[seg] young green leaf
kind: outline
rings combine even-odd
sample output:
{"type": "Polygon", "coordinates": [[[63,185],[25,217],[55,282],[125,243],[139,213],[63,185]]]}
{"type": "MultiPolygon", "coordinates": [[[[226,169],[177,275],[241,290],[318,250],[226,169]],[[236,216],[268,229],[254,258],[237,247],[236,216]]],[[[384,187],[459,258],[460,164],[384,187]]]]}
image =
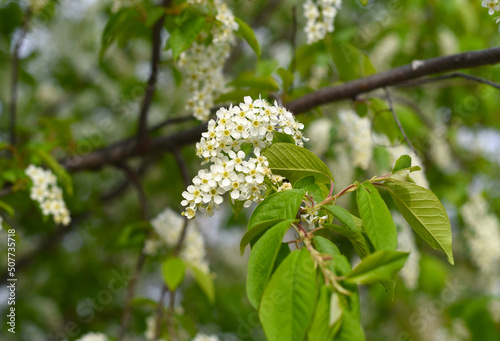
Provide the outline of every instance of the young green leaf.
{"type": "Polygon", "coordinates": [[[354,231],[334,224],[326,223],[322,226],[333,231],[337,233],[350,240],[359,256],[363,258],[370,254],[370,248],[361,231],[356,230],[354,231]]]}
{"type": "Polygon", "coordinates": [[[168,43],[172,50],[172,57],[174,60],[177,59],[182,52],[188,49],[195,40],[198,35],[203,29],[205,25],[206,18],[202,16],[197,16],[187,20],[179,27],[172,32],[168,43]]]}
{"type": "Polygon", "coordinates": [[[196,283],[204,293],[212,305],[215,300],[215,292],[213,280],[211,276],[198,268],[190,264],[186,264],[192,272],[196,283]]]}
{"type": "Polygon", "coordinates": [[[179,286],[183,282],[185,274],[186,266],[183,261],[179,258],[175,257],[169,257],[162,265],[162,275],[165,283],[170,291],[175,291],[179,286]]]}
{"type": "Polygon", "coordinates": [[[361,5],[366,6],[368,4],[369,0],[359,0],[360,4],[363,4],[361,5]]]}
{"type": "Polygon", "coordinates": [[[306,149],[293,144],[283,143],[277,143],[272,145],[263,152],[263,155],[266,156],[269,162],[269,166],[274,174],[278,174],[287,178],[292,184],[305,177],[314,176],[316,183],[330,183],[334,180],[333,176],[328,168],[321,159],[320,159],[313,153],[306,149]]]}
{"type": "MultiPolygon", "coordinates": [[[[295,142],[294,138],[290,135],[280,132],[274,132],[273,143],[281,143],[279,142],[286,143],[290,143],[295,144],[295,142]]],[[[314,181],[313,182],[314,184],[314,181]]]]}
{"type": "Polygon", "coordinates": [[[332,340],[341,325],[339,319],[341,318],[343,311],[342,307],[339,303],[337,294],[333,292],[332,287],[324,285],[320,289],[313,318],[310,326],[308,330],[307,337],[309,341],[326,340],[332,340]]]}
{"type": "Polygon", "coordinates": [[[306,333],[310,321],[312,317],[317,292],[316,283],[316,271],[311,257],[307,249],[303,248],[290,254],[281,264],[271,278],[262,298],[259,310],[259,317],[268,340],[273,341],[302,341],[306,333]]]}
{"type": "Polygon", "coordinates": [[[239,26],[237,31],[236,32],[237,35],[243,39],[246,40],[249,45],[253,50],[257,56],[258,57],[260,58],[261,52],[259,44],[251,27],[245,22],[241,19],[235,16],[235,20],[238,25],[239,26]]]}
{"type": "Polygon", "coordinates": [[[353,231],[358,231],[358,229],[352,216],[348,211],[343,208],[339,206],[333,205],[328,205],[323,207],[323,209],[329,212],[334,216],[345,226],[349,229],[353,231]]]}
{"type": "Polygon", "coordinates": [[[341,276],[345,275],[351,271],[351,267],[349,262],[345,256],[341,254],[336,245],[329,240],[323,237],[319,236],[315,236],[313,239],[315,248],[318,252],[329,255],[333,258],[331,268],[336,274],[341,276]]]}
{"type": "Polygon", "coordinates": [[[366,182],[359,185],[357,191],[357,203],[362,220],[368,236],[376,250],[381,250],[385,249],[390,250],[395,250],[397,245],[397,230],[388,208],[375,187],[370,182],[366,182]]]}
{"type": "Polygon", "coordinates": [[[394,173],[400,170],[411,167],[411,164],[412,160],[410,156],[406,155],[403,155],[399,157],[392,171],[392,173],[394,173]]]}
{"type": "Polygon", "coordinates": [[[408,253],[388,250],[381,250],[373,253],[362,260],[360,264],[349,273],[346,277],[346,281],[359,284],[369,284],[384,281],[391,281],[395,275],[403,266],[408,256],[408,253]]]}
{"type": "Polygon", "coordinates": [[[256,75],[252,72],[245,71],[238,75],[239,76],[229,83],[228,86],[233,86],[239,88],[245,88],[258,89],[261,91],[275,91],[279,90],[279,86],[275,79],[271,76],[260,76],[256,75]]]}
{"type": "Polygon", "coordinates": [[[6,212],[12,217],[14,216],[15,212],[13,207],[6,203],[2,201],[0,201],[0,208],[4,210],[6,212]]]}
{"type": "Polygon", "coordinates": [[[282,68],[279,68],[277,71],[282,80],[283,86],[283,90],[286,94],[287,93],[289,88],[293,82],[293,73],[292,73],[289,71],[282,68]]]}
{"type": "Polygon", "coordinates": [[[274,267],[274,264],[280,250],[282,244],[282,240],[286,232],[290,227],[290,221],[288,220],[277,224],[265,232],[261,238],[257,241],[252,249],[248,262],[248,272],[246,286],[247,295],[249,300],[253,307],[257,309],[266,285],[274,267]]]}
{"type": "Polygon", "coordinates": [[[429,190],[412,183],[400,182],[391,182],[384,182],[384,187],[387,188],[396,205],[406,220],[417,234],[432,247],[443,251],[446,255],[450,264],[454,264],[452,249],[452,244],[451,225],[447,213],[436,195],[429,190]]]}
{"type": "Polygon", "coordinates": [[[291,220],[295,219],[305,193],[303,190],[297,189],[294,189],[276,193],[268,197],[257,206],[249,220],[248,226],[248,230],[244,235],[240,243],[240,251],[243,255],[246,245],[264,233],[270,227],[283,220],[291,220]]]}
{"type": "Polygon", "coordinates": [[[342,325],[339,331],[334,340],[337,341],[364,341],[365,339],[364,332],[360,322],[359,315],[355,311],[344,308],[344,311],[342,321],[342,325]]]}

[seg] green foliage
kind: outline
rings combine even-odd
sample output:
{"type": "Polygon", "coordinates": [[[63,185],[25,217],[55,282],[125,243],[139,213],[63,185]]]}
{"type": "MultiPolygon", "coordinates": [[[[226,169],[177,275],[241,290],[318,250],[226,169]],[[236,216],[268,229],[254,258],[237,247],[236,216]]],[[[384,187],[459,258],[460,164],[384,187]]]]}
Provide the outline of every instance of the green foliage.
{"type": "Polygon", "coordinates": [[[235,19],[238,25],[239,26],[237,31],[236,32],[240,37],[246,41],[258,57],[262,56],[261,55],[261,52],[259,44],[251,27],[245,22],[241,19],[237,17],[235,19]]]}
{"type": "Polygon", "coordinates": [[[388,190],[395,203],[406,220],[418,235],[428,243],[431,247],[444,251],[450,264],[454,264],[451,244],[452,244],[451,228],[447,213],[436,195],[429,190],[411,183],[395,182],[387,182],[383,184],[388,190]]]}
{"type": "Polygon", "coordinates": [[[259,315],[263,328],[268,340],[294,340],[299,341],[303,339],[312,316],[317,294],[316,281],[316,274],[311,257],[305,248],[300,251],[292,252],[281,264],[271,278],[262,298],[259,309],[259,315]]]}
{"type": "Polygon", "coordinates": [[[264,151],[264,156],[266,156],[269,162],[269,166],[273,173],[281,175],[288,179],[293,184],[297,181],[305,177],[314,176],[316,183],[329,183],[334,181],[333,176],[327,166],[313,153],[304,148],[292,144],[276,143],[264,151]]]}
{"type": "Polygon", "coordinates": [[[359,211],[367,234],[376,250],[395,250],[397,245],[397,233],[395,225],[388,208],[375,187],[369,181],[358,185],[357,194],[356,198],[359,211]]]}
{"type": "Polygon", "coordinates": [[[359,284],[370,284],[385,281],[391,281],[403,266],[408,256],[408,253],[388,250],[380,250],[382,251],[377,251],[363,259],[360,264],[349,273],[346,277],[346,281],[353,282],[359,284]]]}
{"type": "Polygon", "coordinates": [[[171,35],[166,45],[172,49],[172,56],[174,60],[178,58],[181,53],[189,48],[195,40],[204,27],[206,22],[206,18],[202,16],[195,16],[185,21],[171,33],[171,35]]]}
{"type": "Polygon", "coordinates": [[[184,279],[186,267],[184,263],[180,258],[176,257],[169,257],[162,265],[162,271],[163,279],[167,287],[170,291],[174,291],[180,286],[184,279]]]}

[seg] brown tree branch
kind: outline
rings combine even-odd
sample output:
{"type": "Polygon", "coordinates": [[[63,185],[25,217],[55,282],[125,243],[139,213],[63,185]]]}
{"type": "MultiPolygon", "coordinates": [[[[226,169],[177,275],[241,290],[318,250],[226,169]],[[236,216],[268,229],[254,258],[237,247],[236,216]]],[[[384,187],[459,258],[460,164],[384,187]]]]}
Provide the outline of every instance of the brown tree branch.
{"type": "Polygon", "coordinates": [[[156,22],[153,27],[152,36],[153,44],[152,44],[151,67],[151,72],[147,83],[144,97],[141,106],[138,124],[137,138],[140,144],[147,142],[144,140],[147,136],[147,117],[153,98],[158,78],[158,70],[160,61],[161,43],[161,32],[166,15],[164,13],[156,22]]]}
{"type": "MultiPolygon", "coordinates": [[[[284,105],[295,114],[299,114],[324,104],[354,98],[359,94],[386,87],[398,85],[424,76],[456,70],[494,64],[500,62],[500,47],[487,49],[428,59],[420,62],[419,65],[406,65],[383,72],[341,84],[337,86],[324,88],[291,101],[284,105]]],[[[76,156],[61,163],[72,172],[88,169],[97,169],[103,166],[116,164],[128,158],[141,154],[137,142],[130,138],[82,156],[76,156]]],[[[156,153],[174,150],[198,141],[202,132],[206,130],[206,122],[193,128],[166,136],[158,137],[151,140],[148,149],[148,153],[156,153]]]]}

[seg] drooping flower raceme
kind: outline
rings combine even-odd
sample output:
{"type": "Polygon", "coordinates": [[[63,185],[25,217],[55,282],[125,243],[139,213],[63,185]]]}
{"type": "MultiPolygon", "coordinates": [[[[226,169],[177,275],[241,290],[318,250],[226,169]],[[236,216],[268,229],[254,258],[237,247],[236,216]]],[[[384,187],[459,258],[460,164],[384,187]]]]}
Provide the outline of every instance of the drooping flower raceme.
{"type": "MultiPolygon", "coordinates": [[[[196,41],[189,49],[181,53],[177,65],[185,72],[187,80],[188,88],[192,95],[187,102],[186,109],[193,113],[194,117],[202,121],[208,120],[210,113],[210,109],[213,105],[214,101],[214,97],[225,85],[223,74],[223,69],[225,62],[229,56],[231,46],[235,41],[235,36],[234,31],[238,30],[238,25],[232,12],[227,5],[221,0],[215,0],[214,3],[217,13],[215,17],[215,24],[209,37],[199,36],[205,38],[200,41],[196,41]]],[[[199,1],[190,1],[190,3],[202,3],[199,1]]]]}
{"type": "Polygon", "coordinates": [[[307,38],[307,44],[311,44],[324,38],[328,32],[334,32],[334,20],[338,12],[341,8],[342,0],[306,0],[303,5],[304,15],[307,20],[305,31],[307,38]]]}
{"type": "Polygon", "coordinates": [[[57,179],[52,172],[33,165],[28,166],[25,171],[25,172],[31,180],[33,184],[30,195],[31,199],[38,202],[44,216],[53,215],[55,223],[59,224],[68,225],[71,220],[69,211],[67,208],[63,199],[62,190],[57,185],[57,179]]]}
{"type": "Polygon", "coordinates": [[[267,159],[261,154],[261,150],[271,145],[275,132],[280,132],[292,136],[298,146],[302,146],[305,140],[302,135],[303,124],[296,122],[293,115],[285,109],[276,104],[270,105],[267,101],[260,99],[253,101],[248,95],[239,106],[218,109],[217,120],[209,120],[208,125],[208,131],[203,133],[200,141],[196,146],[196,152],[199,157],[204,159],[203,164],[210,163],[209,169],[202,169],[193,179],[193,183],[182,194],[184,198],[181,204],[185,207],[184,215],[190,219],[194,218],[197,211],[205,212],[210,215],[223,201],[223,195],[228,192],[233,201],[244,201],[244,207],[249,207],[252,202],[260,202],[266,191],[264,183],[265,178],[272,176],[269,168],[267,159]],[[247,154],[241,149],[244,144],[251,145],[253,151],[247,154]]]}
{"type": "MultiPolygon", "coordinates": [[[[178,242],[185,224],[185,219],[171,208],[167,208],[150,221],[153,227],[160,240],[148,239],[145,244],[144,251],[147,254],[155,254],[159,246],[166,245],[173,248],[178,242]]],[[[197,225],[194,221],[189,221],[186,230],[187,228],[185,239],[179,255],[180,258],[204,272],[209,274],[209,264],[206,258],[206,254],[205,241],[203,235],[201,234],[197,225]]]]}
{"type": "Polygon", "coordinates": [[[493,214],[488,212],[488,203],[482,196],[477,194],[471,197],[467,203],[461,207],[460,212],[468,229],[468,236],[467,241],[473,263],[478,267],[483,280],[481,282],[485,284],[490,294],[500,294],[500,269],[498,265],[500,264],[500,224],[497,217],[493,214]]]}
{"type": "Polygon", "coordinates": [[[343,133],[350,147],[352,160],[354,166],[357,166],[365,170],[367,169],[372,158],[373,152],[373,142],[371,136],[371,121],[366,117],[361,118],[353,110],[343,110],[339,112],[339,118],[343,128],[342,127],[343,133]]]}

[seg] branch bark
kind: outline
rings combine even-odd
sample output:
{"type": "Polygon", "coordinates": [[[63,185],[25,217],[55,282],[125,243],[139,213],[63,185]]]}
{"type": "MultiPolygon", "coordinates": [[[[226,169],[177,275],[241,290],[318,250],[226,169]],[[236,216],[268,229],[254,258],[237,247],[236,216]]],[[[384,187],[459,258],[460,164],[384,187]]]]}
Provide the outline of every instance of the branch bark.
{"type": "MultiPolygon", "coordinates": [[[[328,103],[355,98],[357,95],[381,88],[395,86],[425,76],[463,69],[493,64],[500,62],[500,47],[487,49],[428,59],[417,63],[402,66],[387,71],[341,84],[337,86],[324,88],[291,101],[284,105],[295,114],[303,113],[315,107],[328,103]]],[[[82,156],[77,156],[61,162],[64,166],[73,172],[89,169],[97,169],[103,166],[116,164],[128,158],[140,155],[141,151],[135,139],[130,138],[82,156]]],[[[166,136],[158,137],[151,140],[149,144],[148,153],[172,152],[175,150],[198,141],[202,132],[206,130],[206,122],[193,128],[166,136]]]]}

